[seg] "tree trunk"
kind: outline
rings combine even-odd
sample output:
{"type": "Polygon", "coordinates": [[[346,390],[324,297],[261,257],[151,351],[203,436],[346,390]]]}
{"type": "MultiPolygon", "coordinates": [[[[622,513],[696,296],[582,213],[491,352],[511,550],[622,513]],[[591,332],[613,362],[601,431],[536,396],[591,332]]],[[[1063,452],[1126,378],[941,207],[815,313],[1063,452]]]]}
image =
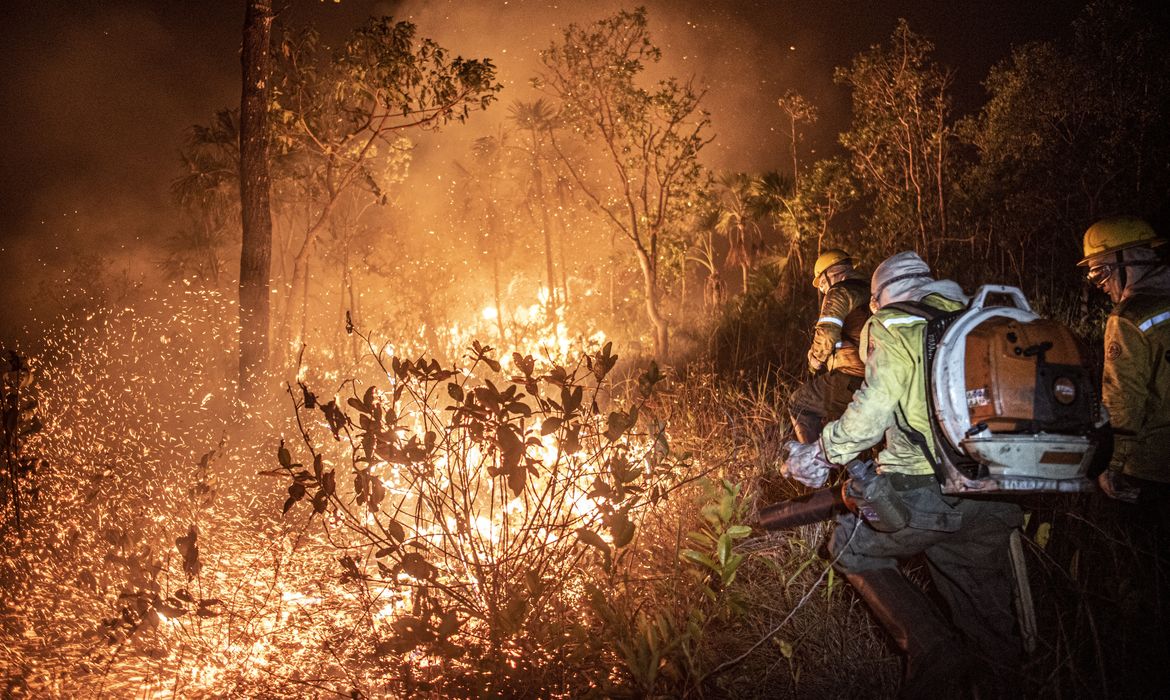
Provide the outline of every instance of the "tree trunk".
{"type": "Polygon", "coordinates": [[[269,87],[269,50],[272,19],[271,0],[247,0],[243,37],[240,143],[240,188],[243,238],[241,252],[239,285],[240,327],[239,381],[242,398],[254,397],[267,361],[270,303],[270,283],[272,240],[272,227],[270,203],[270,183],[267,158],[269,135],[267,118],[269,87]]]}
{"type": "Polygon", "coordinates": [[[669,356],[668,337],[668,325],[660,310],[654,263],[647,251],[642,246],[635,246],[643,279],[647,316],[651,323],[654,333],[654,353],[656,361],[661,365],[665,365],[669,356]]]}

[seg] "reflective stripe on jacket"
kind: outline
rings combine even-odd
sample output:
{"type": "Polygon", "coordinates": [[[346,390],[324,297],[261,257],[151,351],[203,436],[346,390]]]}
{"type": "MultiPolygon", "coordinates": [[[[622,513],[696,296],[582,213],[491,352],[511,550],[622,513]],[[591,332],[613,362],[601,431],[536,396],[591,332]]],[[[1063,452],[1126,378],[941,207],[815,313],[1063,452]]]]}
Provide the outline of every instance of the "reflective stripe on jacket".
{"type": "MultiPolygon", "coordinates": [[[[827,425],[822,433],[822,443],[827,458],[833,463],[844,464],[885,437],[885,446],[877,458],[881,471],[915,475],[932,475],[933,468],[923,453],[898,426],[907,424],[925,436],[931,449],[935,449],[927,399],[924,363],[926,319],[900,310],[886,308],[878,311],[867,323],[862,334],[865,366],[865,381],[840,419],[827,425]]],[[[963,309],[964,303],[932,293],[921,301],[944,311],[963,309]]]]}
{"type": "Polygon", "coordinates": [[[1105,356],[1103,372],[1102,397],[1115,432],[1115,445],[1110,467],[1132,476],[1159,482],[1170,482],[1170,376],[1170,296],[1140,293],[1121,301],[1107,320],[1105,332],[1105,356]]]}
{"type": "Polygon", "coordinates": [[[824,364],[829,371],[837,371],[856,376],[863,376],[864,368],[859,352],[861,331],[868,314],[869,284],[859,277],[852,277],[836,282],[826,293],[822,302],[808,358],[824,364]]]}

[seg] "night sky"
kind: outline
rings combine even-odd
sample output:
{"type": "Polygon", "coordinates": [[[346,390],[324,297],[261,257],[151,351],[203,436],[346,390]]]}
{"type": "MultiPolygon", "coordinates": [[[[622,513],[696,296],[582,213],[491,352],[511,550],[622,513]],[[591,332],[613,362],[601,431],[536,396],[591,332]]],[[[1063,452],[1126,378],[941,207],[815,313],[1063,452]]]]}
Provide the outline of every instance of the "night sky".
{"type": "MultiPolygon", "coordinates": [[[[0,299],[0,341],[27,316],[29,290],[70,263],[76,253],[100,253],[133,276],[147,274],[157,258],[154,247],[178,225],[169,197],[185,127],[208,120],[218,108],[239,105],[239,42],[244,1],[164,2],[149,0],[98,2],[78,1],[4,3],[5,67],[0,75],[2,154],[0,256],[7,276],[0,299]]],[[[887,39],[899,16],[936,43],[938,61],[956,69],[956,106],[962,111],[977,107],[982,99],[981,82],[990,66],[1023,41],[1054,38],[1066,32],[1083,3],[1055,0],[961,2],[836,0],[783,2],[737,0],[663,0],[647,3],[654,40],[663,49],[665,73],[695,76],[710,87],[706,102],[717,138],[704,154],[710,166],[752,171],[784,167],[786,142],[779,137],[780,113],[774,102],[786,89],[795,89],[819,107],[822,117],[808,141],[818,155],[828,154],[848,121],[848,91],[832,83],[832,67],[847,64],[855,53],[887,39]]],[[[455,0],[396,2],[292,0],[282,12],[284,22],[316,24],[327,38],[339,40],[371,13],[416,21],[420,35],[432,37],[458,54],[494,59],[505,89],[487,114],[473,114],[469,124],[420,141],[412,171],[416,186],[425,185],[427,169],[446,167],[474,136],[494,132],[512,100],[536,97],[527,86],[539,50],[548,46],[567,22],[589,22],[625,5],[616,1],[582,2],[455,0]]]]}

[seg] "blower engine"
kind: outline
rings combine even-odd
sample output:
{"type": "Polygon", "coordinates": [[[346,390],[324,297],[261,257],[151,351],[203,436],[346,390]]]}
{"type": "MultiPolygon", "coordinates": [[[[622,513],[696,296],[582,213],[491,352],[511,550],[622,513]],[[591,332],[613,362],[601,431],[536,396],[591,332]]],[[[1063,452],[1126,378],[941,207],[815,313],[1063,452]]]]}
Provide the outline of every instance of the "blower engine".
{"type": "Polygon", "coordinates": [[[1094,488],[1086,476],[1108,428],[1082,343],[1065,325],[1035,315],[1020,289],[1008,286],[990,285],[981,287],[967,309],[928,320],[926,350],[930,395],[943,492],[953,494],[979,492],[1077,492],[1094,488]],[[986,305],[992,295],[1009,299],[1010,306],[986,305]]]}

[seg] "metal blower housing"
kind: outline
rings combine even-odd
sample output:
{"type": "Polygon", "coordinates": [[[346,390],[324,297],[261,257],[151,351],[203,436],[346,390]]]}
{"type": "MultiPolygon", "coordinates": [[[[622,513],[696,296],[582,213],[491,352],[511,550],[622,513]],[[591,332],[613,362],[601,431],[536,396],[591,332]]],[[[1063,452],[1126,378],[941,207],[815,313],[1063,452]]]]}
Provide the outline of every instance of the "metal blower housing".
{"type": "Polygon", "coordinates": [[[1038,317],[1019,288],[989,284],[980,288],[967,309],[935,328],[928,326],[927,349],[931,405],[944,474],[944,493],[1003,492],[1079,492],[1094,488],[1086,477],[1097,446],[1099,429],[1106,423],[1085,353],[1079,339],[1064,325],[1038,317]],[[1009,305],[988,305],[991,297],[1005,298],[1009,305]]]}

